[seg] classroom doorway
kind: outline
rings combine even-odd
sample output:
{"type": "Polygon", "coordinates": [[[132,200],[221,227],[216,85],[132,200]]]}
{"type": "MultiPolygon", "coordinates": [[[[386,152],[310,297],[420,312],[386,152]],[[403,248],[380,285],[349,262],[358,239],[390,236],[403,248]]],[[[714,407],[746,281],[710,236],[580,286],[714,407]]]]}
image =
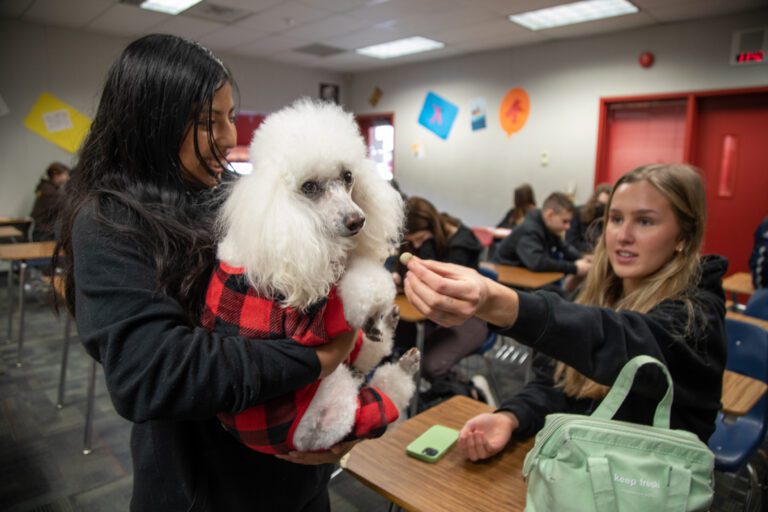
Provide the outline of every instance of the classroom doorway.
{"type": "Polygon", "coordinates": [[[768,213],[768,87],[735,90],[706,91],[601,99],[595,183],[607,182],[614,183],[621,175],[638,166],[649,163],[689,162],[701,169],[706,183],[708,215],[703,252],[722,254],[729,259],[729,273],[748,271],[748,262],[754,230],[768,213]]]}
{"type": "Polygon", "coordinates": [[[395,142],[394,129],[394,113],[382,113],[380,114],[369,114],[357,115],[356,118],[367,149],[369,158],[374,161],[378,173],[387,180],[392,180],[394,177],[394,146],[395,142]]]}

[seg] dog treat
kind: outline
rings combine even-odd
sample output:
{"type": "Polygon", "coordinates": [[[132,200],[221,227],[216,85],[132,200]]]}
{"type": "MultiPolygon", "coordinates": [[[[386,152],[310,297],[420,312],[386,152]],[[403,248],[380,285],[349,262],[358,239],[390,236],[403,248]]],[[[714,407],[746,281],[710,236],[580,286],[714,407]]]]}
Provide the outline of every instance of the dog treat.
{"type": "Polygon", "coordinates": [[[401,254],[399,259],[402,264],[407,266],[408,262],[413,258],[413,254],[412,254],[408,252],[405,252],[401,254]]]}

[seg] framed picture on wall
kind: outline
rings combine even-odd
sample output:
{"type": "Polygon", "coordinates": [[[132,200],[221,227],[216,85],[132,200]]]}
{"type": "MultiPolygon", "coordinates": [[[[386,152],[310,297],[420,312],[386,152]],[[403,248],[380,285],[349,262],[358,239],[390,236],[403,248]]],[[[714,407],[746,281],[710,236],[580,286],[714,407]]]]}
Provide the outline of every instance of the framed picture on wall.
{"type": "Polygon", "coordinates": [[[319,83],[319,98],[324,101],[329,101],[339,105],[340,97],[340,89],[339,85],[330,83],[319,83]]]}

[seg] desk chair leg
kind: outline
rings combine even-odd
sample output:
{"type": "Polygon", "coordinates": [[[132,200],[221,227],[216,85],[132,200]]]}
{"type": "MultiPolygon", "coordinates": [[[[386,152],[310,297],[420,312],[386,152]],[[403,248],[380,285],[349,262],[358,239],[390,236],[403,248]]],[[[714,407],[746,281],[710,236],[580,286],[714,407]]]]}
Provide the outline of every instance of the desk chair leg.
{"type": "Polygon", "coordinates": [[[26,268],[27,270],[27,263],[23,260],[20,264],[19,273],[19,290],[18,294],[19,302],[19,322],[18,345],[17,367],[22,367],[22,349],[24,338],[24,333],[25,295],[24,291],[26,268]]]}
{"type": "Polygon", "coordinates": [[[87,394],[86,415],[86,419],[84,437],[84,447],[83,452],[86,456],[91,453],[92,432],[93,426],[92,428],[96,376],[97,368],[97,364],[96,360],[92,360],[89,378],[87,394]]]}
{"type": "MultiPolygon", "coordinates": [[[[413,417],[417,414],[419,401],[421,377],[421,363],[420,363],[415,375],[416,389],[410,405],[409,417],[413,417]]],[[[416,346],[421,355],[422,362],[424,358],[425,330],[423,322],[416,322],[416,328],[417,332],[416,337],[416,346]]]]}
{"type": "Polygon", "coordinates": [[[403,510],[393,502],[390,502],[390,505],[388,511],[391,512],[399,512],[403,510]]]}
{"type": "Polygon", "coordinates": [[[64,345],[62,355],[59,388],[58,393],[57,408],[61,409],[63,407],[65,390],[65,382],[68,360],[68,356],[70,341],[71,317],[68,313],[66,316],[64,338],[64,345]]]}
{"type": "Polygon", "coordinates": [[[7,289],[8,311],[7,341],[10,343],[12,339],[12,325],[14,305],[13,283],[13,279],[14,265],[11,261],[8,269],[7,282],[7,289]]]}

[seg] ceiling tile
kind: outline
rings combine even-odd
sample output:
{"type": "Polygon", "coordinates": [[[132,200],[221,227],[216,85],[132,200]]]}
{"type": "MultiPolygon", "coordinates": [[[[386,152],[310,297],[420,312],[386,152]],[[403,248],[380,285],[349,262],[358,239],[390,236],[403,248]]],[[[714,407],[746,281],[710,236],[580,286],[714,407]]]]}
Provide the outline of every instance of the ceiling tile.
{"type": "Polygon", "coordinates": [[[425,31],[446,30],[457,28],[470,24],[499,19],[499,15],[487,10],[483,9],[455,8],[457,9],[443,10],[438,12],[418,14],[396,22],[394,26],[401,29],[402,31],[420,34],[425,31]]]}
{"type": "Polygon", "coordinates": [[[396,40],[413,34],[401,30],[392,26],[394,24],[379,24],[371,27],[338,37],[327,39],[325,43],[338,47],[350,49],[356,49],[375,44],[396,40]]]}
{"type": "Polygon", "coordinates": [[[363,6],[371,2],[368,0],[299,0],[303,3],[315,7],[321,8],[340,13],[345,13],[351,9],[363,6]]]}
{"type": "Polygon", "coordinates": [[[347,14],[350,16],[374,22],[381,22],[390,20],[399,19],[416,14],[431,13],[437,13],[446,6],[445,0],[389,0],[389,1],[377,3],[370,3],[363,7],[351,10],[347,14]]]}
{"type": "Polygon", "coordinates": [[[228,50],[234,47],[245,45],[268,35],[267,33],[256,29],[245,29],[234,27],[224,27],[206,34],[198,39],[200,43],[209,48],[216,51],[223,51],[228,50]]]}
{"type": "Polygon", "coordinates": [[[224,27],[222,24],[190,17],[180,16],[172,16],[169,20],[152,28],[152,32],[159,32],[171,34],[190,39],[197,39],[207,34],[224,27]]]}
{"type": "Polygon", "coordinates": [[[245,28],[251,27],[274,33],[290,29],[320,18],[334,14],[332,11],[321,9],[304,4],[297,1],[287,1],[257,13],[236,23],[238,27],[245,28]]]}
{"type": "Polygon", "coordinates": [[[494,38],[509,37],[518,34],[527,34],[532,32],[520,26],[509,22],[506,18],[499,18],[494,20],[463,26],[449,30],[437,31],[425,31],[420,34],[434,39],[436,38],[447,44],[478,40],[486,40],[494,38]]]}
{"type": "Polygon", "coordinates": [[[90,22],[86,28],[95,32],[106,34],[112,34],[125,37],[131,37],[150,32],[153,27],[171,19],[171,15],[141,9],[135,6],[120,4],[115,4],[100,16],[90,22]]]}
{"type": "Polygon", "coordinates": [[[555,39],[584,36],[640,27],[654,24],[653,18],[644,12],[638,13],[582,23],[538,31],[544,36],[555,39]]]}
{"type": "Polygon", "coordinates": [[[34,0],[2,0],[0,3],[0,17],[16,19],[18,18],[24,13],[26,9],[30,7],[34,0]]]}
{"type": "Polygon", "coordinates": [[[506,16],[513,14],[517,14],[533,10],[536,10],[559,5],[564,4],[572,3],[577,0],[517,0],[513,1],[507,0],[472,0],[477,6],[481,5],[499,14],[506,16]]]}
{"type": "Polygon", "coordinates": [[[270,35],[250,43],[232,48],[229,51],[236,54],[246,56],[268,56],[291,50],[298,47],[305,45],[305,41],[280,35],[270,35]]]}
{"type": "Polygon", "coordinates": [[[285,31],[284,35],[310,41],[321,41],[333,37],[353,32],[368,25],[366,21],[346,16],[337,15],[333,15],[321,19],[304,24],[296,28],[285,31]]]}
{"type": "Polygon", "coordinates": [[[715,16],[753,9],[766,5],[765,0],[735,0],[731,3],[725,3],[720,0],[696,0],[695,3],[688,2],[666,3],[647,9],[648,14],[655,20],[663,22],[671,22],[695,19],[715,16]]]}
{"type": "Polygon", "coordinates": [[[24,14],[21,19],[28,22],[34,22],[49,25],[73,28],[81,28],[94,19],[98,17],[117,2],[117,0],[36,0],[24,14]]]}
{"type": "Polygon", "coordinates": [[[284,1],[285,0],[212,0],[208,3],[213,3],[224,6],[229,7],[257,12],[261,11],[276,5],[284,1]]]}

